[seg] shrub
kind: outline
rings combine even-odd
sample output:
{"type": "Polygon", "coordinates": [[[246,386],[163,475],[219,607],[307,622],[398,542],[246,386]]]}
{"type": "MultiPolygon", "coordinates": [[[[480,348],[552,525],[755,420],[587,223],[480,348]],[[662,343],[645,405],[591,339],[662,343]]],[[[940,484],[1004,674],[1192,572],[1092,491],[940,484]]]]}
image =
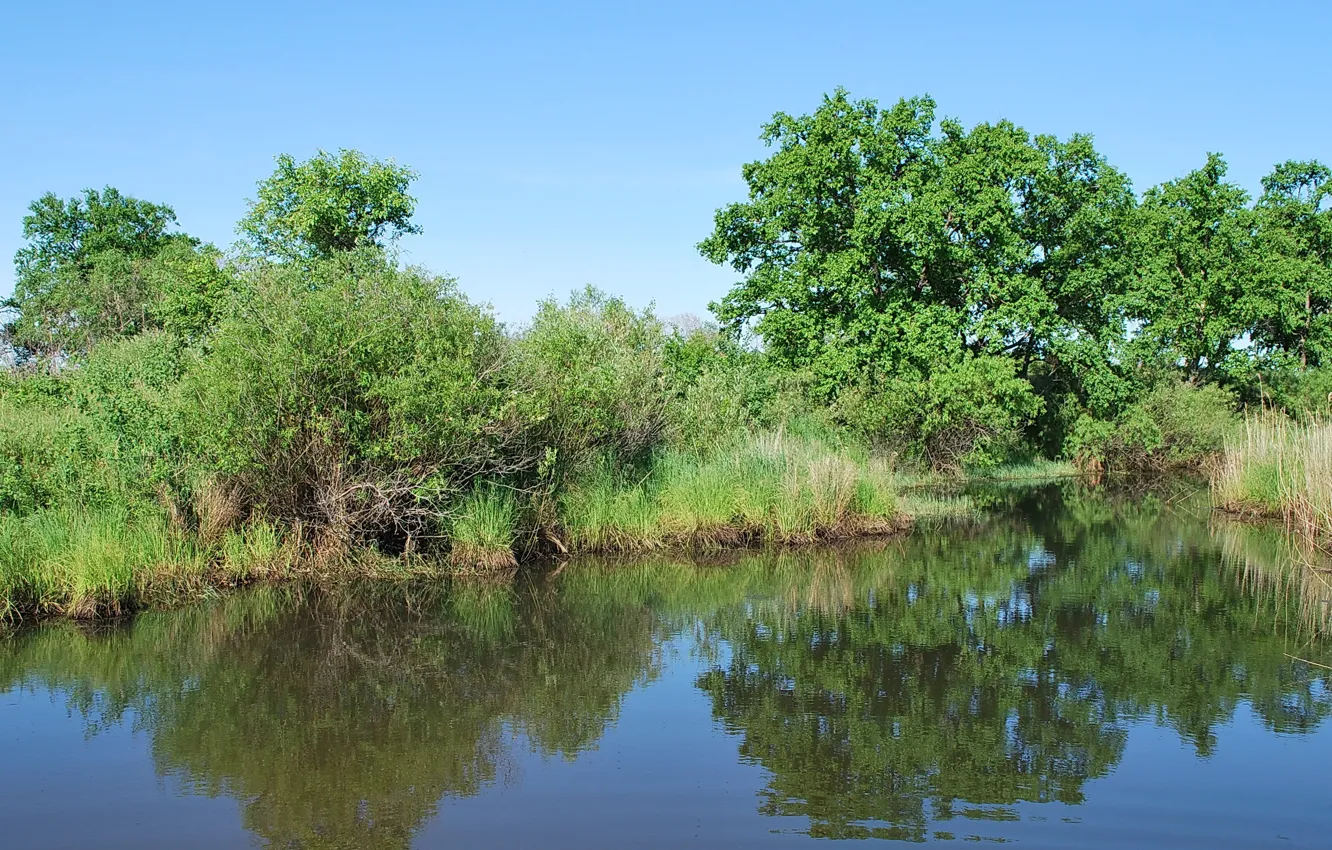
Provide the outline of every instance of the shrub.
{"type": "Polygon", "coordinates": [[[1079,466],[1096,471],[1145,472],[1198,469],[1219,458],[1238,421],[1233,396],[1222,387],[1175,381],[1160,383],[1140,401],[1130,405],[1114,420],[1099,420],[1085,415],[1076,422],[1067,444],[1067,453],[1079,466]]]}
{"type": "Polygon", "coordinates": [[[184,412],[192,413],[196,474],[215,476],[238,487],[244,504],[273,518],[315,529],[323,545],[344,546],[360,541],[397,545],[433,531],[468,481],[481,474],[535,465],[522,451],[524,428],[515,399],[502,382],[505,341],[493,317],[458,294],[452,280],[391,268],[377,252],[366,251],[299,267],[292,265],[260,265],[246,282],[245,292],[212,336],[210,354],[191,365],[181,397],[184,412]]]}
{"type": "Polygon", "coordinates": [[[607,452],[627,463],[640,463],[663,438],[668,423],[663,327],[650,311],[635,312],[622,301],[589,288],[573,295],[565,305],[549,300],[541,303],[531,326],[517,339],[513,371],[514,382],[532,407],[538,442],[555,450],[550,473],[561,481],[607,452]]]}
{"type": "Polygon", "coordinates": [[[119,489],[114,471],[104,461],[105,450],[96,440],[96,428],[69,403],[70,380],[47,374],[20,375],[13,373],[0,373],[0,511],[23,515],[42,509],[67,504],[105,505],[114,500],[119,489]]]}
{"type": "Polygon", "coordinates": [[[105,461],[115,472],[128,499],[150,499],[164,495],[173,496],[183,488],[180,478],[181,464],[180,429],[175,417],[180,414],[173,397],[184,368],[182,349],[174,337],[156,331],[125,339],[114,339],[96,346],[81,365],[69,372],[74,406],[83,414],[104,454],[105,461]]]}
{"type": "Polygon", "coordinates": [[[1033,392],[1030,383],[1017,376],[1011,359],[994,357],[968,357],[955,364],[933,370],[928,376],[891,379],[872,389],[863,386],[840,394],[837,403],[838,415],[851,426],[899,455],[920,459],[937,471],[957,471],[966,466],[987,467],[1001,462],[1021,444],[1023,427],[1041,411],[1042,401],[1033,392]]]}
{"type": "Polygon", "coordinates": [[[1273,385],[1268,387],[1268,392],[1264,400],[1269,405],[1284,410],[1290,415],[1300,420],[1326,418],[1332,414],[1332,366],[1305,370],[1295,369],[1282,370],[1271,376],[1273,385]]]}

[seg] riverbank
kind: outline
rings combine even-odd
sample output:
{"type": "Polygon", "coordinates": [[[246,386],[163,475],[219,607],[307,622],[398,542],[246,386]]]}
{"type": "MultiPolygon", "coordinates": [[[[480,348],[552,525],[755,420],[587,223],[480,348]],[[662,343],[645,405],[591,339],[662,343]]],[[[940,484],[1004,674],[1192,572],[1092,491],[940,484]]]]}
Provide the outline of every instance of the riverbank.
{"type": "Polygon", "coordinates": [[[774,433],[737,437],[707,454],[663,453],[643,472],[632,476],[609,463],[592,469],[558,498],[544,503],[531,495],[493,486],[480,487],[462,501],[446,535],[391,553],[372,545],[338,545],[259,516],[217,528],[176,524],[157,506],[46,509],[23,515],[0,515],[0,619],[14,621],[55,616],[83,619],[114,617],[138,610],[198,601],[243,585],[297,581],[440,579],[457,576],[506,578],[522,564],[578,555],[671,552],[687,555],[763,547],[796,547],[823,542],[904,534],[920,521],[955,519],[972,515],[975,509],[966,497],[941,495],[920,486],[920,480],[896,475],[886,462],[857,447],[838,446],[814,439],[774,433]],[[542,521],[541,510],[553,511],[553,518],[542,521]]]}

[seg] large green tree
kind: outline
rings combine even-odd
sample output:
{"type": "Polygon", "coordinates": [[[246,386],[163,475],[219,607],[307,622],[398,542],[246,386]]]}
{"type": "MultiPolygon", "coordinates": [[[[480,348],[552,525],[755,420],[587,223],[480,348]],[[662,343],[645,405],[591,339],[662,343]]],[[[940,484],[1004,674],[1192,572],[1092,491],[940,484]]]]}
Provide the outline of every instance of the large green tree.
{"type": "Polygon", "coordinates": [[[416,200],[407,192],[416,172],[391,162],[372,160],[356,150],[340,150],[336,154],[320,151],[313,158],[299,163],[289,155],[278,156],[276,172],[258,185],[258,191],[238,229],[251,250],[259,256],[289,260],[325,257],[366,245],[383,247],[403,234],[420,233],[420,228],[411,222],[416,200]]]}
{"type": "Polygon", "coordinates": [[[921,381],[977,358],[1006,358],[1023,381],[1043,362],[1043,373],[1059,369],[1062,360],[1084,358],[1088,345],[1101,353],[1123,333],[1115,299],[1124,278],[1123,226],[1135,203],[1128,180],[1099,156],[1088,136],[1035,136],[1007,121],[967,128],[954,121],[935,122],[935,102],[926,97],[901,100],[888,110],[838,90],[808,116],[775,115],[761,136],[775,153],[743,168],[750,196],[717,212],[714,231],[699,247],[713,262],[729,264],[745,277],[713,310],[733,330],[752,323],[772,355],[791,367],[813,371],[818,388],[830,396],[853,384],[901,395],[895,384],[905,378],[921,381]]]}
{"type": "Polygon", "coordinates": [[[1264,351],[1279,352],[1297,360],[1302,367],[1322,365],[1332,353],[1332,168],[1315,161],[1290,161],[1277,166],[1263,181],[1264,192],[1257,205],[1258,231],[1262,257],[1242,304],[1252,326],[1253,342],[1264,351]]]}

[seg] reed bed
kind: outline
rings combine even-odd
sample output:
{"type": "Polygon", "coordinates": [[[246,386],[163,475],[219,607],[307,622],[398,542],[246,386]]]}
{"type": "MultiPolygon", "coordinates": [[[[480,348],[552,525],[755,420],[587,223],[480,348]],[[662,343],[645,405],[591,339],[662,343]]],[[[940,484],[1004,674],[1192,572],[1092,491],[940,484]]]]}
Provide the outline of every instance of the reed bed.
{"type": "Polygon", "coordinates": [[[1213,477],[1213,488],[1217,505],[1223,510],[1244,516],[1283,519],[1290,529],[1319,547],[1326,548],[1332,540],[1332,422],[1322,420],[1300,423],[1271,413],[1247,418],[1236,439],[1228,446],[1223,459],[1213,477]]]}

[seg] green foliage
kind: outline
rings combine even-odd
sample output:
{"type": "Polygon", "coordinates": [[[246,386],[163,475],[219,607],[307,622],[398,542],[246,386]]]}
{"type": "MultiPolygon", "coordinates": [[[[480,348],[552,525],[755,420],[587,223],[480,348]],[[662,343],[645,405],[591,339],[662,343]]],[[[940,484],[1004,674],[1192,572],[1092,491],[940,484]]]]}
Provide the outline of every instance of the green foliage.
{"type": "Polygon", "coordinates": [[[1332,169],[1318,162],[1287,162],[1278,166],[1263,181],[1264,192],[1257,205],[1258,237],[1261,241],[1261,260],[1244,294],[1243,305],[1255,345],[1265,352],[1279,352],[1298,361],[1301,368],[1326,363],[1332,355],[1332,169]]]}
{"type": "Polygon", "coordinates": [[[1112,420],[1100,420],[1086,414],[1078,420],[1068,442],[1068,455],[1085,468],[1123,472],[1154,472],[1195,469],[1217,460],[1225,450],[1227,441],[1234,434],[1239,422],[1233,394],[1216,385],[1169,381],[1159,385],[1112,420]]]}
{"type": "Polygon", "coordinates": [[[69,376],[74,402],[102,451],[104,462],[114,470],[125,492],[151,497],[155,488],[178,483],[182,428],[177,418],[194,412],[180,410],[174,393],[185,368],[184,356],[178,341],[165,333],[155,332],[124,340],[109,341],[95,348],[81,367],[69,376]]]}
{"type": "Polygon", "coordinates": [[[1300,420],[1332,417],[1332,367],[1318,367],[1320,368],[1280,370],[1269,376],[1269,384],[1264,387],[1263,400],[1267,405],[1283,411],[1300,420]]]}
{"type": "Polygon", "coordinates": [[[118,489],[115,477],[107,467],[102,448],[96,441],[85,417],[68,407],[51,407],[25,402],[19,393],[0,392],[0,514],[26,515],[37,510],[63,504],[98,505],[108,503],[118,489]]]}
{"type": "Polygon", "coordinates": [[[151,258],[167,243],[175,238],[167,231],[177,221],[172,207],[148,202],[124,195],[108,185],[102,192],[88,188],[78,197],[62,201],[53,193],[47,193],[29,206],[29,214],[23,218],[23,236],[30,243],[16,253],[15,264],[20,282],[31,277],[54,275],[66,269],[89,272],[94,258],[105,253],[114,253],[140,259],[151,258]]]}
{"type": "Polygon", "coordinates": [[[192,363],[181,398],[200,470],[233,478],[243,490],[244,503],[278,518],[304,523],[346,542],[384,535],[421,535],[430,531],[446,513],[446,501],[474,476],[527,462],[516,450],[523,423],[514,416],[515,400],[501,382],[505,341],[492,317],[459,294],[452,281],[415,270],[395,271],[373,250],[300,268],[293,265],[260,266],[245,283],[244,294],[214,333],[209,355],[192,363]]]}
{"type": "MultiPolygon", "coordinates": [[[[1006,121],[966,129],[952,120],[937,121],[930,98],[905,99],[888,109],[838,90],[808,116],[777,113],[762,133],[773,154],[744,168],[750,197],[717,211],[713,233],[699,245],[708,259],[729,265],[746,277],[712,308],[730,331],[756,330],[767,353],[784,368],[808,374],[818,397],[828,399],[881,439],[904,415],[874,401],[885,394],[903,409],[920,400],[909,388],[956,381],[946,375],[968,357],[1007,358],[1025,383],[1041,404],[1015,406],[1017,423],[1035,447],[1057,456],[1076,428],[1084,445],[1095,422],[1134,416],[1129,409],[1157,380],[1135,372],[1164,370],[1194,381],[1224,384],[1254,402],[1284,371],[1318,363],[1332,336],[1332,182],[1327,168],[1318,162],[1287,162],[1273,170],[1255,207],[1241,188],[1225,180],[1226,162],[1213,153],[1202,169],[1147,191],[1138,205],[1125,177],[1105,162],[1085,135],[1064,140],[1030,134],[1006,121]]],[[[907,426],[897,438],[937,464],[956,465],[968,451],[924,452],[917,430],[907,426]]],[[[991,462],[1000,456],[983,449],[976,460],[991,462]]]]}
{"type": "Polygon", "coordinates": [[[667,346],[668,370],[674,397],[668,412],[671,420],[671,444],[701,452],[737,431],[798,426],[801,421],[827,423],[830,419],[822,405],[810,398],[808,374],[792,372],[782,367],[765,353],[744,348],[727,336],[708,332],[697,332],[686,337],[676,334],[669,338],[667,346]],[[681,362],[682,354],[695,356],[693,362],[681,362]]]}
{"type": "Polygon", "coordinates": [[[256,199],[250,202],[248,212],[237,228],[257,256],[285,259],[326,258],[361,247],[382,247],[404,234],[420,233],[420,228],[411,222],[416,200],[407,193],[416,173],[394,163],[370,159],[355,150],[340,150],[336,155],[321,150],[312,158],[299,164],[288,154],[279,155],[274,174],[259,184],[256,199]]]}
{"type": "Polygon", "coordinates": [[[552,474],[562,477],[603,453],[611,453],[628,464],[639,461],[662,440],[667,424],[665,334],[661,324],[648,309],[637,313],[622,301],[590,288],[573,294],[565,305],[550,299],[541,303],[530,327],[517,338],[511,373],[535,420],[538,440],[556,452],[552,474]]]}
{"type": "Polygon", "coordinates": [[[1234,345],[1246,329],[1241,302],[1254,264],[1253,215],[1246,205],[1249,197],[1240,187],[1225,181],[1226,165],[1219,155],[1211,154],[1204,168],[1146,191],[1134,224],[1135,276],[1126,296],[1131,314],[1142,322],[1135,347],[1146,347],[1149,352],[1178,360],[1188,378],[1223,378],[1231,361],[1238,356],[1234,345]]]}
{"type": "Polygon", "coordinates": [[[392,241],[413,232],[412,170],[345,150],[300,162],[282,155],[238,228],[250,251],[236,262],[174,230],[174,211],[106,189],[64,201],[48,193],[30,207],[0,351],[12,366],[0,379],[0,509],[19,516],[75,507],[140,511],[154,502],[174,527],[209,549],[249,526],[275,529],[287,552],[414,552],[425,540],[456,553],[561,547],[560,532],[591,548],[753,539],[801,540],[874,524],[905,508],[886,482],[883,460],[979,474],[1044,453],[1103,470],[1196,467],[1219,454],[1239,403],[1272,405],[1312,422],[1332,404],[1325,360],[1332,348],[1332,172],[1318,162],[1286,162],[1271,172],[1255,205],[1213,154],[1202,169],[1134,197],[1127,178],[1106,162],[1086,135],[1060,140],[1001,121],[970,127],[937,118],[930,98],[905,99],[886,109],[838,90],[807,116],[778,113],[762,132],[771,155],[744,167],[749,197],[719,211],[701,252],[744,277],[714,308],[719,326],[690,321],[674,328],[593,288],[540,304],[530,327],[510,334],[447,279],[397,266],[392,241]],[[758,448],[773,433],[789,441],[782,449],[758,448]]]}
{"type": "Polygon", "coordinates": [[[513,549],[518,540],[517,527],[519,516],[518,506],[514,495],[511,491],[490,484],[477,487],[459,504],[451,529],[451,560],[458,566],[488,568],[518,566],[513,549]]]}
{"type": "Polygon", "coordinates": [[[1010,357],[1024,380],[1034,361],[1056,358],[1071,341],[1097,340],[1115,333],[1119,325],[1110,300],[1122,270],[1123,221],[1134,205],[1127,181],[1097,154],[1087,136],[1065,141],[1030,134],[1006,121],[967,130],[952,121],[935,122],[933,100],[905,99],[886,111],[872,101],[851,101],[841,89],[809,116],[776,115],[762,137],[777,150],[769,159],[744,166],[750,200],[718,211],[714,233],[699,246],[713,262],[727,263],[747,277],[713,309],[732,330],[752,323],[771,355],[791,367],[812,369],[818,389],[830,396],[851,385],[869,394],[893,393],[892,382],[904,376],[923,383],[970,357],[1010,357]]]}
{"type": "Polygon", "coordinates": [[[82,197],[62,202],[51,193],[34,202],[24,220],[24,236],[29,243],[15,254],[16,282],[15,293],[6,303],[15,316],[6,328],[7,339],[22,352],[41,358],[86,354],[98,341],[129,336],[160,327],[195,340],[209,328],[229,283],[216,251],[180,234],[167,232],[176,219],[172,208],[127,197],[110,187],[101,192],[86,190],[82,197]]]}
{"type": "Polygon", "coordinates": [[[924,460],[932,469],[957,471],[965,467],[982,468],[995,465],[1014,453],[1022,441],[1022,428],[1040,412],[1043,401],[1033,393],[1030,383],[1015,375],[1015,364],[1006,357],[967,357],[952,367],[937,367],[929,378],[886,380],[881,389],[844,393],[838,404],[841,416],[851,425],[897,453],[924,460]]]}

